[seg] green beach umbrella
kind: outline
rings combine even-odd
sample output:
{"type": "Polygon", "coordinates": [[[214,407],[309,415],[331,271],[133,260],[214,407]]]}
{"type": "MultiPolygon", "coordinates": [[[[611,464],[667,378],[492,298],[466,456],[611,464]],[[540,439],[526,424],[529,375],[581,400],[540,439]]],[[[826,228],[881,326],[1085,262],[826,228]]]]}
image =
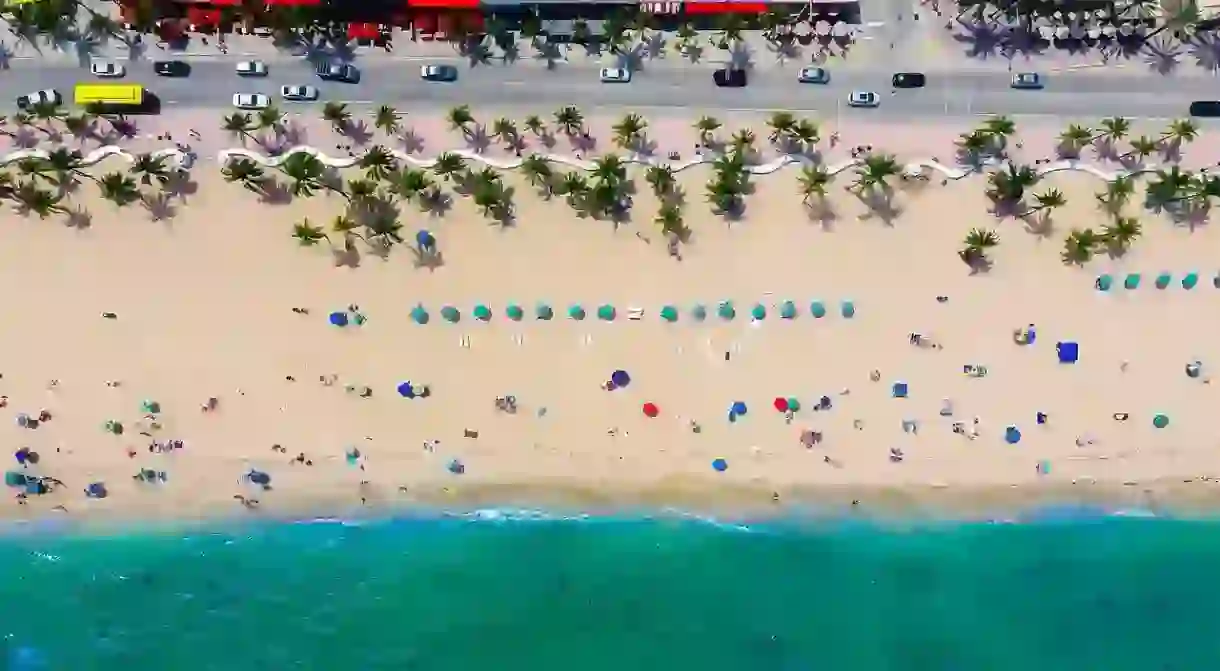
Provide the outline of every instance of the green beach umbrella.
{"type": "Polygon", "coordinates": [[[1154,282],[1156,289],[1166,289],[1172,281],[1172,275],[1168,272],[1161,272],[1156,278],[1154,282]]]}
{"type": "Polygon", "coordinates": [[[844,300],[841,304],[841,317],[849,319],[855,316],[856,311],[853,300],[844,300]]]}
{"type": "Polygon", "coordinates": [[[520,321],[523,319],[524,315],[523,309],[517,304],[509,304],[506,308],[505,313],[508,318],[513,321],[520,321]]]}
{"type": "Polygon", "coordinates": [[[488,321],[492,318],[492,313],[489,307],[483,304],[479,304],[474,307],[472,315],[480,321],[488,321]]]}
{"type": "Polygon", "coordinates": [[[161,406],[156,400],[144,400],[141,404],[141,412],[148,414],[155,414],[161,412],[161,406]]]}
{"type": "Polygon", "coordinates": [[[764,320],[767,315],[767,309],[761,304],[755,304],[751,310],[751,318],[755,320],[764,320]]]}
{"type": "Polygon", "coordinates": [[[410,315],[411,319],[418,324],[423,325],[427,324],[430,320],[430,316],[427,310],[422,305],[418,305],[411,309],[410,315]]]}
{"type": "Polygon", "coordinates": [[[455,307],[447,305],[440,310],[441,317],[446,321],[452,323],[456,323],[460,321],[461,317],[460,311],[455,307]]]}
{"type": "Polygon", "coordinates": [[[800,401],[795,397],[788,397],[787,402],[789,410],[794,411],[799,411],[801,407],[800,401]]]}
{"type": "Polygon", "coordinates": [[[1185,275],[1181,281],[1182,288],[1188,290],[1195,288],[1197,285],[1199,277],[1197,272],[1190,272],[1185,275]]]}
{"type": "Polygon", "coordinates": [[[826,309],[824,305],[821,301],[813,301],[810,307],[812,316],[816,318],[823,318],[826,314],[826,309]]]}
{"type": "Polygon", "coordinates": [[[660,317],[667,322],[676,322],[679,316],[678,311],[673,305],[665,305],[660,311],[660,317]]]}
{"type": "Polygon", "coordinates": [[[780,307],[780,316],[784,319],[793,319],[797,317],[798,312],[795,303],[792,301],[784,301],[780,307]]]}
{"type": "Polygon", "coordinates": [[[612,321],[616,319],[617,313],[615,308],[611,305],[607,304],[603,304],[598,308],[597,313],[598,318],[604,321],[612,321]]]}
{"type": "Polygon", "coordinates": [[[1128,290],[1134,290],[1138,288],[1141,282],[1142,278],[1139,273],[1129,273],[1124,280],[1124,288],[1128,290]]]}
{"type": "Polygon", "coordinates": [[[1166,428],[1169,424],[1169,416],[1162,414],[1156,414],[1153,419],[1153,426],[1158,429],[1166,428]]]}
{"type": "Polygon", "coordinates": [[[544,303],[539,303],[535,309],[535,316],[537,320],[548,321],[554,317],[554,311],[550,306],[544,303]]]}
{"type": "Polygon", "coordinates": [[[703,322],[707,317],[707,308],[701,304],[697,304],[692,308],[691,315],[695,321],[703,322]]]}
{"type": "Polygon", "coordinates": [[[734,307],[731,301],[724,301],[719,304],[717,311],[718,316],[725,320],[731,320],[735,318],[736,312],[734,307]]]}
{"type": "Polygon", "coordinates": [[[586,312],[582,306],[578,305],[571,305],[568,310],[568,314],[569,318],[578,321],[584,320],[586,316],[586,312]]]}
{"type": "Polygon", "coordinates": [[[1113,277],[1107,274],[1104,274],[1097,277],[1095,281],[1095,289],[1102,291],[1109,291],[1113,284],[1113,277]]]}
{"type": "Polygon", "coordinates": [[[124,432],[124,427],[122,423],[116,420],[107,420],[103,426],[103,430],[114,435],[122,435],[124,432]]]}

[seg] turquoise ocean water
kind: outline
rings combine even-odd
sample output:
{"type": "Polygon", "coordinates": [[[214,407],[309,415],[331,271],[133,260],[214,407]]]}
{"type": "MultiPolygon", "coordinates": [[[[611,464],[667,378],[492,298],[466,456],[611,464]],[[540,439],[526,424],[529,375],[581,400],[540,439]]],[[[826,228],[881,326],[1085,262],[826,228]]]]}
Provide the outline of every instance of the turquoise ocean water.
{"type": "Polygon", "coordinates": [[[747,670],[804,671],[1155,671],[1220,669],[1220,522],[1106,517],[1044,520],[1018,524],[886,524],[794,521],[733,525],[687,518],[547,519],[482,515],[361,522],[268,523],[212,531],[127,533],[98,537],[16,532],[0,540],[1,668],[7,671],[272,671],[291,670],[546,671],[747,670]]]}

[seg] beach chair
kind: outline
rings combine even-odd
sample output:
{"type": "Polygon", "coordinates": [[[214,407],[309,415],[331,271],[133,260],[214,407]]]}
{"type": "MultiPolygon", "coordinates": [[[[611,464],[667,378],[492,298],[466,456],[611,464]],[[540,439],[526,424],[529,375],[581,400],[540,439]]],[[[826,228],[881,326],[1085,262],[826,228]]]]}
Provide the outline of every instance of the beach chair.
{"type": "Polygon", "coordinates": [[[628,320],[634,321],[638,321],[642,319],[645,312],[643,308],[633,307],[628,307],[627,314],[628,320]]]}

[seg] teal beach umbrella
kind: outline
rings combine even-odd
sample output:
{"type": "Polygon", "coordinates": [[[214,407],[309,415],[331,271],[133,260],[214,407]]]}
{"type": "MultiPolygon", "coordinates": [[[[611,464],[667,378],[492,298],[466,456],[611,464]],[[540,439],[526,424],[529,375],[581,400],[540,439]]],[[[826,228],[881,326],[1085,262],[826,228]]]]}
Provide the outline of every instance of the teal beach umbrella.
{"type": "Polygon", "coordinates": [[[550,306],[544,303],[539,303],[535,309],[535,316],[537,320],[548,321],[554,317],[554,311],[550,306]]]}
{"type": "Polygon", "coordinates": [[[660,311],[660,316],[662,320],[672,323],[677,321],[679,316],[678,311],[673,305],[665,305],[660,311]]]}
{"type": "Polygon", "coordinates": [[[506,308],[505,313],[508,318],[513,321],[520,321],[523,319],[524,315],[523,309],[517,304],[509,304],[506,308]]]}
{"type": "Polygon", "coordinates": [[[598,318],[604,321],[612,321],[616,319],[617,313],[615,308],[611,305],[607,304],[603,304],[598,308],[597,313],[598,318]]]}
{"type": "Polygon", "coordinates": [[[474,307],[472,314],[477,319],[485,322],[490,320],[492,316],[492,313],[489,307],[483,304],[479,304],[474,307]]]}
{"type": "Polygon", "coordinates": [[[423,325],[427,324],[430,320],[430,315],[426,309],[421,305],[417,305],[410,311],[410,316],[413,321],[418,324],[423,325]]]}
{"type": "Polygon", "coordinates": [[[1172,275],[1168,272],[1163,272],[1158,274],[1154,281],[1155,287],[1161,290],[1166,289],[1172,281],[1172,275]]]}
{"type": "Polygon", "coordinates": [[[695,321],[700,322],[706,320],[708,314],[706,306],[701,304],[697,304],[692,307],[691,316],[695,321]]]}
{"type": "Polygon", "coordinates": [[[856,313],[856,309],[853,301],[849,300],[842,301],[840,306],[841,310],[841,316],[844,318],[850,319],[854,317],[856,313]]]}
{"type": "Polygon", "coordinates": [[[820,301],[812,301],[810,308],[812,316],[816,318],[822,318],[826,316],[826,309],[824,304],[820,301]]]}
{"type": "Polygon", "coordinates": [[[780,307],[780,316],[784,319],[792,319],[796,318],[798,312],[796,306],[793,301],[784,301],[780,307]]]}
{"type": "Polygon", "coordinates": [[[447,305],[443,307],[440,312],[441,317],[446,321],[452,323],[456,323],[460,321],[461,317],[460,311],[455,307],[447,305]]]}
{"type": "Polygon", "coordinates": [[[1102,274],[1097,277],[1094,284],[1095,288],[1099,291],[1109,291],[1113,284],[1113,279],[1111,275],[1107,274],[1102,274]]]}
{"type": "Polygon", "coordinates": [[[1182,288],[1188,290],[1195,288],[1197,286],[1199,278],[1198,273],[1194,272],[1190,272],[1185,275],[1181,281],[1182,288]]]}
{"type": "Polygon", "coordinates": [[[724,301],[719,304],[717,312],[718,316],[725,320],[731,320],[735,318],[736,312],[734,307],[731,301],[724,301]]]}
{"type": "Polygon", "coordinates": [[[757,320],[761,320],[765,319],[767,315],[767,311],[765,307],[761,304],[755,304],[751,311],[751,315],[752,319],[757,320]]]}
{"type": "Polygon", "coordinates": [[[584,320],[586,316],[586,312],[582,306],[578,305],[571,305],[568,310],[568,314],[569,318],[578,321],[584,320]]]}

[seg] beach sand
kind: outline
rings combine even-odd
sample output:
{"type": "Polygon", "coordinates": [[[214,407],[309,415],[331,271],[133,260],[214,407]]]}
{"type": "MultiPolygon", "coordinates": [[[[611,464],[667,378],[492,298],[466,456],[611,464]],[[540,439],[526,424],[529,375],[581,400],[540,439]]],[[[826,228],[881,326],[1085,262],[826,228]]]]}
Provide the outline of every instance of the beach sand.
{"type": "Polygon", "coordinates": [[[259,499],[261,514],[341,514],[389,506],[564,505],[588,510],[638,505],[763,512],[807,505],[981,511],[1034,503],[1102,502],[1122,506],[1209,506],[1220,497],[1220,453],[1212,443],[1217,388],[1205,382],[1208,362],[1220,362],[1209,311],[1215,227],[1179,228],[1160,216],[1143,215],[1145,235],[1123,259],[1098,258],[1083,269],[1064,266],[1058,256],[1067,230],[1105,224],[1092,196],[1103,183],[1086,173],[1058,173],[1038,185],[1063,190],[1069,204],[1055,213],[1056,236],[1047,240],[989,214],[983,177],[900,187],[894,221],[882,222],[836,181],[830,193],[835,217],[813,217],[800,201],[796,169],[758,178],[740,222],[713,216],[703,200],[706,167],[680,173],[693,238],[680,263],[669,257],[653,217],[658,206],[638,170],[633,218],[622,225],[577,218],[563,200],[543,201],[515,174],[504,179],[518,191],[515,228],[494,227],[462,196],[442,219],[405,209],[404,235],[428,227],[445,257],[441,268],[418,268],[407,245],[383,259],[365,253],[358,267],[336,267],[327,247],[301,248],[290,237],[292,224],[306,217],[322,226],[342,210],[336,195],[269,206],[201,164],[193,173],[199,188],[168,222],[152,222],[138,206],[119,211],[84,185],[77,200],[94,215],[86,230],[4,213],[10,237],[0,252],[0,292],[12,312],[0,340],[5,445],[34,449],[42,460],[27,471],[64,480],[58,492],[0,506],[5,517],[194,519],[245,513],[234,495],[259,499]],[[972,276],[956,255],[961,239],[974,227],[996,228],[1002,240],[991,273],[972,276]],[[1145,274],[1139,291],[1099,293],[1092,284],[1098,272],[1145,274]],[[1150,280],[1160,271],[1201,273],[1199,288],[1155,290],[1150,280]],[[556,308],[555,320],[510,322],[503,307],[518,302],[530,313],[538,300],[556,308]],[[361,326],[331,327],[326,314],[354,303],[369,320],[361,326]],[[160,403],[159,430],[139,433],[145,399],[160,403]],[[405,400],[394,391],[402,380],[431,386],[431,398],[405,400]],[[789,421],[770,406],[774,397],[798,397],[804,407],[789,421]],[[1058,364],[1055,342],[1079,342],[1080,362],[1058,364]],[[611,393],[600,388],[616,368],[630,371],[632,384],[611,393]],[[17,426],[13,416],[46,410],[53,416],[34,430],[17,426]],[[270,492],[239,481],[251,467],[273,476],[270,492]],[[724,323],[713,315],[718,301],[734,300],[738,319],[724,323]],[[1036,344],[1014,345],[1012,330],[1037,324],[1036,344]],[[85,499],[82,488],[102,480],[111,492],[105,500],[85,499]],[[436,313],[447,303],[463,310],[460,324],[445,324],[436,313]],[[430,325],[412,324],[408,311],[419,303],[432,310],[430,325]],[[592,312],[604,302],[619,308],[615,323],[597,321],[592,312]],[[140,468],[166,472],[164,484],[133,481],[140,468]],[[150,441],[184,440],[172,454],[149,453],[150,441]],[[667,303],[683,310],[679,322],[666,325],[656,314],[667,303]],[[907,337],[913,331],[934,339],[943,349],[913,347],[907,337]],[[582,303],[591,315],[584,323],[565,318],[570,303],[582,303]],[[469,313],[477,302],[492,306],[493,320],[479,323],[469,313]],[[785,299],[797,303],[799,318],[780,320],[777,307],[785,299]],[[494,398],[515,395],[517,414],[496,411],[494,398]],[[730,423],[727,410],[735,400],[749,404],[749,414],[730,423]],[[809,449],[798,441],[803,430],[822,432],[822,443],[809,449]],[[688,317],[697,302],[714,312],[705,324],[688,317]],[[852,320],[839,316],[840,301],[851,299],[858,312],[852,320]],[[970,429],[978,419],[976,439],[951,432],[955,420],[970,429]],[[1187,378],[1184,365],[1204,361],[1203,377],[1187,378]],[[748,319],[755,302],[770,311],[763,323],[748,319]],[[909,399],[891,398],[891,385],[908,382],[909,399]],[[964,376],[963,365],[986,366],[986,378],[964,376]],[[102,430],[107,419],[125,423],[121,437],[102,430]],[[1004,442],[1009,424],[1022,430],[1019,445],[1004,442]],[[814,299],[826,303],[826,318],[809,316],[814,299]],[[822,394],[833,399],[832,410],[811,410],[822,394]],[[1170,416],[1168,428],[1153,428],[1156,412],[1170,416]],[[953,401],[953,418],[938,415],[945,398],[953,401]],[[369,399],[344,390],[346,385],[373,390],[369,399]],[[656,419],[640,412],[647,401],[660,407],[656,419]],[[645,310],[641,321],[626,319],[632,306],[645,310]],[[353,466],[344,455],[353,446],[362,455],[353,466]],[[200,409],[210,396],[220,401],[213,412],[200,409]],[[291,462],[302,452],[314,465],[291,462]]]}

